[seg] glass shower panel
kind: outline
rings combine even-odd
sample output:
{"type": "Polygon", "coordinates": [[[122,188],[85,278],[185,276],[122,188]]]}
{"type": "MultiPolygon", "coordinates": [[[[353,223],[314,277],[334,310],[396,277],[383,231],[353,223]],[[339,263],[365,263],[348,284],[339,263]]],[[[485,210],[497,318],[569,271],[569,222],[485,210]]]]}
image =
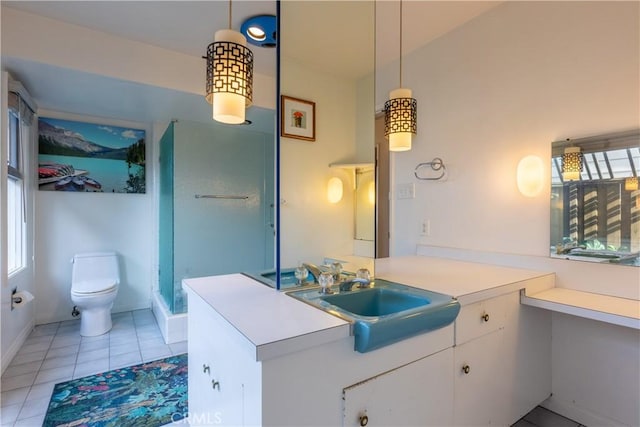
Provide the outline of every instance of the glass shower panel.
{"type": "Polygon", "coordinates": [[[257,131],[252,131],[250,127],[180,121],[175,125],[174,164],[174,273],[176,302],[182,293],[180,283],[183,278],[196,277],[242,272],[257,272],[273,268],[273,251],[274,239],[272,226],[273,182],[273,166],[274,134],[257,131]]]}
{"type": "Polygon", "coordinates": [[[171,312],[175,312],[174,297],[174,253],[173,249],[174,245],[173,239],[174,235],[174,190],[173,186],[174,166],[174,123],[171,123],[160,140],[160,185],[159,208],[159,286],[161,295],[171,312]]]}

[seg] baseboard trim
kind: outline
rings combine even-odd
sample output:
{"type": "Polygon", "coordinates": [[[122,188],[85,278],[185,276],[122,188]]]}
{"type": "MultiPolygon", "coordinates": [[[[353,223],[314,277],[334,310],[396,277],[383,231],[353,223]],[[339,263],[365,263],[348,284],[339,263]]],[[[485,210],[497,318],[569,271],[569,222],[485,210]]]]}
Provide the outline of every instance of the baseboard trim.
{"type": "Polygon", "coordinates": [[[9,347],[5,354],[2,354],[1,359],[1,369],[2,375],[15,356],[19,351],[35,326],[35,320],[31,319],[27,324],[21,331],[13,342],[9,347]]]}

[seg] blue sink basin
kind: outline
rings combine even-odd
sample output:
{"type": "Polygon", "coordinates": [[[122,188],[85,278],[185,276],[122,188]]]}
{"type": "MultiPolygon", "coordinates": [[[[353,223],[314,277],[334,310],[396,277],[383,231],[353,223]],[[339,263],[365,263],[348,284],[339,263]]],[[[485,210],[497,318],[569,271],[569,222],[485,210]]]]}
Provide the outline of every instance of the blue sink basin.
{"type": "Polygon", "coordinates": [[[410,337],[447,326],[454,321],[460,310],[459,302],[450,296],[379,279],[375,279],[370,288],[360,289],[355,288],[351,291],[328,295],[319,293],[317,289],[311,289],[288,292],[289,295],[346,320],[352,324],[352,332],[355,338],[355,350],[362,353],[374,350],[410,337]]]}
{"type": "Polygon", "coordinates": [[[429,305],[430,301],[426,296],[420,295],[414,295],[408,292],[404,292],[388,288],[377,288],[365,289],[358,292],[347,292],[338,294],[319,297],[326,302],[353,314],[361,316],[376,317],[388,315],[411,309],[418,307],[429,305]]]}

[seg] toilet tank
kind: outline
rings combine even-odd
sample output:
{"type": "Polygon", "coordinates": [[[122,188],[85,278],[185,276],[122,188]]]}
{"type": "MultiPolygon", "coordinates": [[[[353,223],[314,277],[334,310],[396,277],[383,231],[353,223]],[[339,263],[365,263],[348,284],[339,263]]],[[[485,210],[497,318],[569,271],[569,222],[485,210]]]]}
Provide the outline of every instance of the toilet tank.
{"type": "Polygon", "coordinates": [[[113,252],[95,252],[91,253],[82,253],[74,255],[73,259],[72,276],[72,285],[76,283],[96,281],[107,281],[115,284],[119,284],[120,278],[117,254],[113,252]]]}

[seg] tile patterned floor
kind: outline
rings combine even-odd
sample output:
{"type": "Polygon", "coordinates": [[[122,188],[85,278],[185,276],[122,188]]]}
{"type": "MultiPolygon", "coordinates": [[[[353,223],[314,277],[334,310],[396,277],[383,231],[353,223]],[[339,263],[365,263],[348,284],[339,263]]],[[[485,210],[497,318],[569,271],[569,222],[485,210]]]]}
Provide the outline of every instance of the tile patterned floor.
{"type": "Polygon", "coordinates": [[[0,400],[1,410],[0,426],[41,426],[54,385],[64,381],[182,353],[187,351],[186,341],[169,345],[165,344],[152,312],[148,309],[112,314],[113,328],[109,333],[96,337],[81,337],[79,333],[80,320],[74,320],[36,326],[18,353],[2,375],[0,400]]]}
{"type": "Polygon", "coordinates": [[[526,415],[511,427],[585,427],[585,426],[542,407],[538,406],[526,415]]]}
{"type": "MultiPolygon", "coordinates": [[[[187,351],[187,341],[169,345],[165,344],[151,310],[139,310],[130,312],[112,314],[113,328],[109,333],[96,337],[81,337],[79,333],[80,321],[74,320],[36,326],[1,378],[0,410],[2,427],[40,427],[43,421],[53,388],[56,383],[182,353],[187,351]]],[[[537,407],[511,427],[585,427],[578,423],[541,407],[537,407]]]]}

